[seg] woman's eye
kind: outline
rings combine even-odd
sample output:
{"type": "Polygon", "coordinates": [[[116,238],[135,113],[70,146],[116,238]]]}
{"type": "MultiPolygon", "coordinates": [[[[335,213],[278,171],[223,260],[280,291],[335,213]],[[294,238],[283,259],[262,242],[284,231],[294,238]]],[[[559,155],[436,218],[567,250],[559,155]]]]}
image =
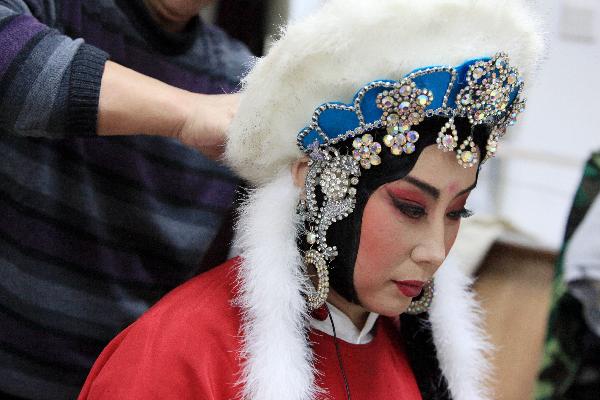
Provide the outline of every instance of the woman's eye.
{"type": "Polygon", "coordinates": [[[426,211],[423,207],[412,204],[400,202],[398,201],[394,201],[396,208],[402,212],[405,215],[410,218],[417,219],[421,217],[426,215],[426,211]]]}
{"type": "Polygon", "coordinates": [[[455,220],[457,220],[470,217],[474,214],[473,211],[469,210],[465,208],[460,209],[462,210],[453,211],[449,213],[448,214],[448,218],[455,220]]]}

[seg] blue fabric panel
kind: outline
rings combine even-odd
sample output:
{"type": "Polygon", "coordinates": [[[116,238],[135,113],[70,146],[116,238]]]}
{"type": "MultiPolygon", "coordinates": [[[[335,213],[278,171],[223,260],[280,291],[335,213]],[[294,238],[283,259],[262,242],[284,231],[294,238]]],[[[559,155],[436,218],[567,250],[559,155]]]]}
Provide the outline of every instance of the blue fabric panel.
{"type": "Polygon", "coordinates": [[[359,125],[359,121],[355,112],[349,110],[327,109],[319,115],[319,125],[325,134],[330,138],[335,138],[338,136],[342,135],[348,131],[357,128],[359,125]]]}
{"type": "Polygon", "coordinates": [[[360,108],[362,112],[364,117],[365,123],[372,123],[379,120],[384,112],[376,106],[376,97],[387,88],[377,87],[366,92],[363,98],[360,103],[360,108]]]}
{"type": "Polygon", "coordinates": [[[426,109],[436,109],[442,106],[444,94],[445,94],[451,79],[451,73],[444,71],[439,71],[416,77],[413,80],[419,89],[427,89],[433,92],[434,98],[431,104],[426,109]]]}
{"type": "Polygon", "coordinates": [[[302,140],[303,147],[308,150],[308,146],[314,142],[316,139],[321,145],[325,142],[315,130],[311,130],[302,140]]]}

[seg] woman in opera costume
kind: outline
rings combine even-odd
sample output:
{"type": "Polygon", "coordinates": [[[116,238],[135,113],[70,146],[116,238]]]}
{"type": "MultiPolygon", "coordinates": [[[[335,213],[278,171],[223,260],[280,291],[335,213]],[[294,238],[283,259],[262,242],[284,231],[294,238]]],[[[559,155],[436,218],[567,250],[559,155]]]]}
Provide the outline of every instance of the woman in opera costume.
{"type": "Polygon", "coordinates": [[[254,400],[365,399],[441,399],[470,400],[489,399],[486,381],[490,371],[486,361],[487,343],[480,326],[478,308],[469,289],[470,280],[451,264],[442,264],[455,239],[470,191],[475,187],[482,162],[495,154],[498,142],[524,106],[523,87],[536,68],[543,44],[532,12],[518,1],[436,0],[330,0],[312,16],[289,26],[265,57],[259,60],[246,79],[239,111],[232,125],[225,154],[228,164],[255,186],[239,214],[236,243],[240,256],[197,277],[170,293],[107,346],[90,373],[79,399],[250,399],[254,400]]]}

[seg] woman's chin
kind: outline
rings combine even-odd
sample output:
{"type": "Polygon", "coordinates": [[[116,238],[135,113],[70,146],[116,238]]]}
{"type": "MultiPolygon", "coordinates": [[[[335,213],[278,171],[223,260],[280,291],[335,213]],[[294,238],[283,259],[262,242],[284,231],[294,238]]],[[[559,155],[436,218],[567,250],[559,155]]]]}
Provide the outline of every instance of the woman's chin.
{"type": "Polygon", "coordinates": [[[392,299],[389,301],[379,303],[371,308],[372,307],[367,307],[369,310],[383,316],[388,317],[394,318],[403,313],[407,311],[412,299],[404,297],[400,299],[396,298],[392,299]]]}

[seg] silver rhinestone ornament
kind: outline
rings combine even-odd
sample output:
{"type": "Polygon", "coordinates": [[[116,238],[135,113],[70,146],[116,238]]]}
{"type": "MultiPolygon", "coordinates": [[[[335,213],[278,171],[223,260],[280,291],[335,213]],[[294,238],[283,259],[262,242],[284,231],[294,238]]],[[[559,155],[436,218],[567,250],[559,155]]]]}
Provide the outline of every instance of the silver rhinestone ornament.
{"type": "Polygon", "coordinates": [[[376,103],[379,108],[383,110],[381,121],[387,132],[383,139],[384,144],[390,148],[390,152],[394,155],[399,156],[403,154],[412,154],[416,149],[415,144],[419,138],[419,133],[411,128],[422,122],[426,116],[425,109],[430,105],[433,100],[433,93],[426,89],[418,89],[415,84],[410,78],[406,78],[397,83],[389,90],[385,90],[378,95],[376,99],[376,103]]]}
{"type": "Polygon", "coordinates": [[[423,288],[423,292],[418,300],[413,300],[410,304],[406,311],[408,314],[415,315],[423,313],[428,311],[432,302],[434,294],[434,283],[431,279],[423,288]]]}
{"type": "Polygon", "coordinates": [[[329,288],[329,280],[327,267],[327,263],[322,254],[315,250],[310,249],[305,253],[304,261],[306,266],[312,265],[316,269],[317,279],[317,286],[314,292],[308,294],[308,305],[311,310],[318,309],[326,301],[329,288]]]}
{"type": "MultiPolygon", "coordinates": [[[[311,246],[305,255],[305,265],[315,265],[317,272],[317,284],[313,293],[308,294],[308,304],[311,309],[319,308],[325,301],[329,292],[328,265],[338,254],[336,246],[328,245],[326,239],[328,229],[334,223],[347,217],[353,212],[356,202],[356,189],[361,173],[360,161],[351,156],[341,155],[335,148],[328,148],[323,154],[323,160],[310,159],[305,185],[306,199],[301,201],[298,206],[299,213],[305,224],[306,232],[306,242],[311,246]],[[318,204],[317,193],[319,187],[322,194],[322,204],[318,204]]],[[[367,141],[366,146],[371,146],[372,142],[367,141]]]]}
{"type": "MultiPolygon", "coordinates": [[[[470,66],[466,78],[468,84],[458,93],[456,101],[458,115],[466,116],[472,125],[487,123],[493,126],[493,131],[502,132],[502,134],[491,135],[492,142],[488,141],[484,161],[494,156],[497,148],[498,141],[505,131],[507,126],[514,124],[518,115],[524,110],[525,101],[520,99],[523,85],[516,68],[510,66],[508,56],[504,53],[498,53],[490,61],[480,61],[470,66]],[[518,90],[517,96],[508,110],[511,101],[510,95],[518,90]]],[[[473,149],[461,148],[461,154],[457,154],[457,159],[460,165],[472,167],[478,163],[480,159],[479,155],[475,156],[473,149]]],[[[464,142],[473,140],[469,138],[464,142]]]]}
{"type": "Polygon", "coordinates": [[[379,155],[382,148],[380,143],[374,141],[372,134],[366,134],[359,138],[355,138],[353,142],[353,158],[360,163],[361,167],[365,169],[369,169],[373,166],[381,165],[381,159],[379,155]]]}
{"type": "Polygon", "coordinates": [[[458,133],[454,124],[454,118],[450,118],[450,119],[442,128],[438,134],[438,138],[436,140],[437,145],[438,143],[438,148],[445,152],[454,151],[458,144],[458,133]]]}

